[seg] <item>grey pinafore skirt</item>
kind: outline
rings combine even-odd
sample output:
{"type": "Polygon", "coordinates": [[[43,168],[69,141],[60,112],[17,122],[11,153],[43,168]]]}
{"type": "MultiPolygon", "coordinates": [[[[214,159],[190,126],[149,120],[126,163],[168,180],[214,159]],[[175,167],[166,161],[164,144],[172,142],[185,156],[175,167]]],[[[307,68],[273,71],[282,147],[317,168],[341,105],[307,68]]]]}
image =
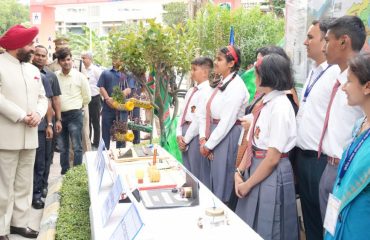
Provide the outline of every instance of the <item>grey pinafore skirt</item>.
{"type": "MultiPolygon", "coordinates": [[[[241,218],[260,235],[263,239],[267,240],[271,239],[276,240],[295,240],[299,239],[299,234],[297,208],[296,204],[294,183],[292,167],[288,158],[282,158],[277,166],[270,176],[258,185],[254,187],[251,191],[245,198],[239,199],[235,213],[241,218]]],[[[256,169],[263,159],[258,159],[253,157],[250,173],[247,170],[244,175],[246,180],[256,169]]]]}

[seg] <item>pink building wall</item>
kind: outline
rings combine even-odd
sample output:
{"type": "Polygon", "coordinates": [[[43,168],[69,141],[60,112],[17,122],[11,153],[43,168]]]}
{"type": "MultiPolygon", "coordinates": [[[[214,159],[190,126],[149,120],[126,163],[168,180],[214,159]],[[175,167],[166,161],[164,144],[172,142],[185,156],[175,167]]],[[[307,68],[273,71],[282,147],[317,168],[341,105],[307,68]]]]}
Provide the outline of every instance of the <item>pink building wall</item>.
{"type": "Polygon", "coordinates": [[[49,57],[50,59],[54,51],[55,47],[53,40],[55,39],[55,16],[54,9],[55,11],[54,5],[73,4],[88,3],[105,2],[109,2],[109,0],[49,0],[30,0],[30,20],[31,24],[39,28],[39,34],[36,39],[36,45],[40,44],[46,46],[49,52],[49,57]]]}

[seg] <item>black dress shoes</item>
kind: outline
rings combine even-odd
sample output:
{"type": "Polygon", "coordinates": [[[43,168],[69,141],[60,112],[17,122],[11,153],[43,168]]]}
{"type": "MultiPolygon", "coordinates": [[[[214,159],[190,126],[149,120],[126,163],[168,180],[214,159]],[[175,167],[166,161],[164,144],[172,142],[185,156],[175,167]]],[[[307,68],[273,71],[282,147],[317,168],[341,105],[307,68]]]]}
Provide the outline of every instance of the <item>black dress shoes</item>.
{"type": "Polygon", "coordinates": [[[42,191],[42,198],[46,198],[48,191],[48,189],[47,188],[43,188],[42,191]]]}
{"type": "Polygon", "coordinates": [[[22,228],[11,226],[10,229],[10,233],[13,234],[17,234],[22,236],[26,238],[37,238],[37,237],[39,233],[38,231],[33,230],[28,227],[26,228],[22,228]]]}
{"type": "Polygon", "coordinates": [[[36,199],[32,201],[32,207],[36,209],[40,209],[44,208],[44,204],[45,205],[43,201],[40,199],[36,199]]]}
{"type": "Polygon", "coordinates": [[[9,240],[9,239],[7,235],[3,235],[5,236],[0,236],[0,240],[9,240]]]}

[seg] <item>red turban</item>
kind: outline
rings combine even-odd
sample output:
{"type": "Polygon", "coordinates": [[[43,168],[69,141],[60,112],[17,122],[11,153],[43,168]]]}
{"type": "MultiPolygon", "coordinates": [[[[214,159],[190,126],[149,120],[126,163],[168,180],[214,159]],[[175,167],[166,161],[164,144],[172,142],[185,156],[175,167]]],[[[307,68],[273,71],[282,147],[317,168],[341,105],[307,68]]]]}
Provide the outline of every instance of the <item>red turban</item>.
{"type": "Polygon", "coordinates": [[[32,42],[34,38],[35,38],[39,31],[37,27],[35,27],[27,28],[21,25],[15,25],[7,30],[7,32],[1,36],[0,41],[0,46],[8,50],[13,50],[24,47],[25,46],[32,42]]]}

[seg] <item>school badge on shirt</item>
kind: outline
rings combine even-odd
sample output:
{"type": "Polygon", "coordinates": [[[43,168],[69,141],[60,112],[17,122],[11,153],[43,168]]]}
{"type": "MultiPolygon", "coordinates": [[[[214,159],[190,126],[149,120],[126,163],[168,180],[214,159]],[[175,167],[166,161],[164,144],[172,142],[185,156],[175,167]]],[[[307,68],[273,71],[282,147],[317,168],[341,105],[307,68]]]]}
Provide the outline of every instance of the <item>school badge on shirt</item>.
{"type": "Polygon", "coordinates": [[[191,106],[191,113],[195,113],[196,107],[197,106],[191,106]]]}
{"type": "Polygon", "coordinates": [[[259,135],[261,130],[259,126],[257,126],[254,133],[254,137],[257,139],[259,139],[259,135]]]}
{"type": "Polygon", "coordinates": [[[38,83],[40,79],[40,78],[36,76],[34,76],[34,78],[38,83]]]}

